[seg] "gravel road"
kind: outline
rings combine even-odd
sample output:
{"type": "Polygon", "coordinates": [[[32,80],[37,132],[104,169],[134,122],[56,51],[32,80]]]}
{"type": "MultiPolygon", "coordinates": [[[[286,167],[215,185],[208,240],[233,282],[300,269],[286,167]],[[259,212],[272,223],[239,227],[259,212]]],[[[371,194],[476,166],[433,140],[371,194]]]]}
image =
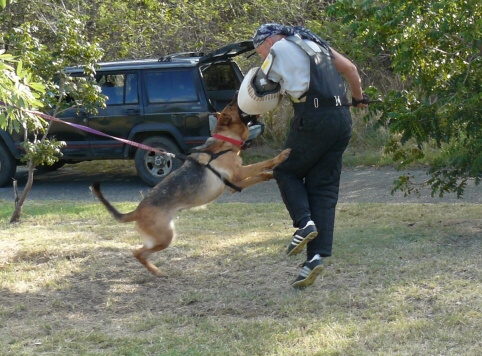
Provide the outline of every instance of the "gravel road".
{"type": "MultiPolygon", "coordinates": [[[[105,195],[111,202],[122,201],[138,201],[150,189],[133,173],[87,173],[68,165],[57,171],[43,174],[36,174],[33,187],[28,197],[29,201],[52,200],[65,200],[96,201],[88,188],[92,181],[100,181],[105,195]]],[[[480,186],[475,186],[474,182],[470,181],[462,199],[457,199],[456,194],[447,194],[442,198],[431,198],[429,189],[424,190],[420,197],[412,195],[405,198],[401,192],[391,195],[394,180],[403,173],[390,168],[373,169],[362,168],[358,169],[345,169],[342,174],[339,203],[433,203],[482,203],[482,190],[480,186]]],[[[270,181],[249,188],[239,193],[226,193],[217,200],[218,203],[235,202],[251,203],[256,202],[282,202],[275,181],[270,181]]],[[[0,202],[13,201],[13,191],[11,187],[0,188],[0,202]]],[[[19,169],[16,177],[20,189],[24,186],[27,178],[25,169],[19,169]]],[[[427,178],[425,172],[421,170],[408,171],[419,183],[427,178]]]]}

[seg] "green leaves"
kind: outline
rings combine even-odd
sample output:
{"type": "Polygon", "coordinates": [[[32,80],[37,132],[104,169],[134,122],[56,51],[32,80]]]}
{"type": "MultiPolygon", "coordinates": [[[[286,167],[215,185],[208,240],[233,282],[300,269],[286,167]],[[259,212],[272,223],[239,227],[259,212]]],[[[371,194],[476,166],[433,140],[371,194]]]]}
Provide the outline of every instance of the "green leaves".
{"type": "Polygon", "coordinates": [[[21,129],[28,126],[28,122],[33,117],[37,127],[43,126],[37,123],[39,119],[25,111],[25,109],[37,109],[43,105],[39,99],[45,88],[42,83],[32,81],[32,75],[30,71],[24,68],[22,61],[15,59],[11,54],[2,54],[0,57],[0,99],[5,105],[0,108],[0,128],[7,131],[11,132],[15,131],[20,132],[21,129]]]}
{"type": "Polygon", "coordinates": [[[25,154],[22,159],[23,162],[32,162],[33,166],[46,165],[51,166],[59,160],[58,157],[62,155],[60,149],[61,147],[65,146],[65,142],[61,141],[56,141],[55,139],[49,140],[45,139],[43,140],[25,141],[22,146],[25,151],[25,154]]]}
{"type": "MultiPolygon", "coordinates": [[[[400,84],[385,91],[383,122],[389,123],[393,139],[387,147],[387,151],[402,165],[419,160],[419,150],[405,149],[413,145],[420,147],[435,142],[439,147],[443,144],[453,147],[479,147],[476,143],[482,141],[482,113],[480,107],[480,94],[482,90],[482,49],[479,42],[482,34],[482,8],[477,0],[425,2],[411,0],[402,2],[391,0],[381,2],[340,0],[330,7],[328,13],[342,20],[349,37],[356,38],[352,45],[353,51],[362,61],[373,62],[379,55],[378,68],[391,70],[396,78],[400,78],[400,84]]],[[[435,178],[427,183],[442,194],[450,190],[460,192],[463,187],[453,184],[454,176],[463,179],[482,176],[479,151],[474,149],[465,151],[452,149],[445,152],[444,166],[434,162],[432,173],[435,178]]]]}
{"type": "MultiPolygon", "coordinates": [[[[30,172],[27,187],[32,184],[33,168],[40,165],[53,165],[61,155],[60,148],[66,143],[47,138],[49,124],[31,111],[48,111],[55,116],[70,105],[64,98],[69,94],[74,99],[70,102],[84,106],[93,112],[104,105],[105,99],[94,81],[70,77],[63,72],[64,67],[83,64],[89,79],[94,78],[96,62],[104,55],[96,42],[89,39],[85,28],[87,21],[85,17],[59,8],[59,12],[52,11],[56,19],[50,23],[45,14],[40,22],[24,20],[19,22],[18,27],[13,27],[2,33],[2,37],[8,45],[9,54],[0,54],[0,98],[7,106],[0,108],[0,128],[10,132],[18,132],[24,139],[22,145],[25,153],[21,161],[27,163],[30,172]]],[[[0,12],[1,29],[9,18],[0,12]]],[[[26,188],[18,201],[23,202],[30,188],[26,188]]],[[[32,19],[32,16],[26,15],[25,18],[32,19]]]]}
{"type": "MultiPolygon", "coordinates": [[[[477,147],[476,142],[482,139],[482,115],[480,107],[482,87],[482,8],[479,0],[406,1],[390,0],[340,0],[333,2],[308,2],[303,0],[255,2],[235,2],[228,0],[173,1],[133,0],[77,1],[75,6],[68,10],[73,2],[35,2],[18,0],[10,3],[11,13],[0,12],[0,30],[4,42],[9,44],[9,52],[14,54],[23,62],[14,74],[20,78],[18,87],[25,85],[32,89],[32,95],[55,113],[67,108],[60,99],[69,91],[75,96],[73,102],[88,106],[93,111],[102,106],[102,101],[91,84],[60,74],[62,67],[83,64],[88,75],[94,76],[96,60],[105,59],[154,57],[173,52],[197,50],[206,52],[226,43],[250,38],[257,25],[266,22],[305,25],[327,39],[334,48],[346,54],[358,64],[365,84],[373,84],[379,88],[370,95],[374,99],[383,92],[383,103],[377,105],[376,110],[383,110],[380,123],[388,125],[395,144],[390,147],[391,154],[403,164],[419,160],[419,150],[428,144],[477,147]],[[46,90],[42,92],[42,88],[35,83],[43,84],[46,90]],[[23,72],[28,69],[30,77],[23,72]]],[[[442,161],[462,176],[466,174],[476,178],[482,174],[475,149],[465,151],[452,149],[446,152],[447,157],[442,161]]],[[[0,60],[0,71],[14,62],[0,60]]],[[[6,125],[6,115],[0,111],[0,125],[6,125]]],[[[6,6],[6,0],[0,0],[0,8],[6,6]]],[[[247,59],[241,65],[254,66],[247,59]]]]}

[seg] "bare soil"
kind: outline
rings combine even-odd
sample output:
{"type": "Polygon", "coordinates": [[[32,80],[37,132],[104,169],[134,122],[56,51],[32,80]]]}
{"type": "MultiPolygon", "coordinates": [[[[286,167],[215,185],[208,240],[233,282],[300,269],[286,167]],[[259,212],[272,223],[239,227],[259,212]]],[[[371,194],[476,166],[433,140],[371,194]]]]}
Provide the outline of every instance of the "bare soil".
{"type": "MultiPolygon", "coordinates": [[[[45,173],[37,173],[28,200],[38,201],[51,200],[75,200],[84,201],[95,200],[88,187],[95,181],[101,182],[103,191],[112,202],[127,201],[139,201],[147,192],[150,188],[143,183],[136,175],[132,161],[116,162],[115,169],[104,167],[105,163],[100,161],[83,163],[76,165],[67,165],[55,172],[45,173]]],[[[409,173],[413,176],[415,182],[422,182],[428,179],[425,171],[420,169],[401,171],[388,167],[379,168],[375,167],[345,168],[341,178],[339,203],[429,203],[433,204],[442,203],[482,203],[482,190],[480,186],[476,186],[473,181],[469,181],[462,199],[458,199],[455,193],[445,194],[443,198],[436,196],[432,198],[430,188],[423,189],[420,196],[413,194],[407,197],[401,192],[392,193],[393,183],[401,174],[409,173]]],[[[255,203],[260,202],[280,202],[281,198],[275,181],[270,181],[249,188],[239,193],[226,193],[216,201],[220,203],[233,202],[255,203]]],[[[11,187],[0,188],[0,200],[6,201],[13,200],[13,191],[11,187]]],[[[20,189],[25,185],[27,174],[25,169],[19,168],[16,177],[20,189]]]]}

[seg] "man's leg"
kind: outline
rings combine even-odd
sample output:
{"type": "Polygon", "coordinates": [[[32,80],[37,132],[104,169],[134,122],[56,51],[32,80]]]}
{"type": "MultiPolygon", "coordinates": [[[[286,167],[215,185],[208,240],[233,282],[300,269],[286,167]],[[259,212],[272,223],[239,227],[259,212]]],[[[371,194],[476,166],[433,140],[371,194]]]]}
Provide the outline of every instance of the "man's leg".
{"type": "Polygon", "coordinates": [[[307,260],[309,260],[318,254],[322,257],[326,257],[331,256],[333,240],[336,207],[338,200],[340,179],[342,168],[342,156],[349,143],[351,135],[351,117],[340,117],[341,129],[337,141],[312,168],[305,178],[305,186],[309,201],[311,216],[318,230],[318,236],[307,244],[307,260]]]}
{"type": "Polygon", "coordinates": [[[306,119],[298,120],[294,119],[285,144],[285,148],[292,148],[289,157],[275,168],[273,173],[278,185],[284,203],[293,221],[293,227],[303,227],[299,225],[310,219],[311,214],[308,195],[305,185],[305,176],[319,160],[335,141],[333,137],[325,133],[329,130],[324,130],[323,122],[320,117],[315,119],[306,119]],[[297,123],[305,121],[305,125],[299,127],[297,123]]]}
{"type": "MultiPolygon", "coordinates": [[[[342,164],[340,155],[338,158],[325,156],[325,159],[321,160],[312,170],[308,175],[306,179],[306,189],[308,193],[311,214],[311,218],[314,222],[317,228],[318,236],[307,244],[307,261],[317,254],[323,257],[331,256],[334,230],[335,216],[336,206],[338,201],[339,185],[342,164]],[[338,159],[334,164],[330,159],[338,159]]],[[[327,156],[336,156],[334,153],[327,156]]]]}

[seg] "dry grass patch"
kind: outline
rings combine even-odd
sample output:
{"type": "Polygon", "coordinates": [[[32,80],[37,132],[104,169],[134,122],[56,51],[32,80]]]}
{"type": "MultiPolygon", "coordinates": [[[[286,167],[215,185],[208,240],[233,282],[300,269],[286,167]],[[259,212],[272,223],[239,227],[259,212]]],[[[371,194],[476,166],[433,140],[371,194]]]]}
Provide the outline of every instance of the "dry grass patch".
{"type": "MultiPolygon", "coordinates": [[[[284,253],[293,229],[282,204],[212,204],[203,209],[181,212],[177,220],[178,238],[166,251],[153,255],[153,261],[170,275],[168,279],[153,278],[130,254],[141,242],[131,224],[116,224],[98,204],[79,204],[60,202],[26,207],[25,220],[15,226],[7,224],[9,212],[0,204],[0,251],[0,355],[58,354],[67,355],[478,355],[482,350],[479,332],[482,318],[482,234],[481,207],[477,205],[438,205],[340,204],[338,215],[334,256],[326,261],[325,272],[313,287],[301,292],[292,290],[289,284],[297,275],[302,257],[287,258],[284,253]]],[[[134,204],[119,204],[120,209],[127,212],[134,204]]]]}

